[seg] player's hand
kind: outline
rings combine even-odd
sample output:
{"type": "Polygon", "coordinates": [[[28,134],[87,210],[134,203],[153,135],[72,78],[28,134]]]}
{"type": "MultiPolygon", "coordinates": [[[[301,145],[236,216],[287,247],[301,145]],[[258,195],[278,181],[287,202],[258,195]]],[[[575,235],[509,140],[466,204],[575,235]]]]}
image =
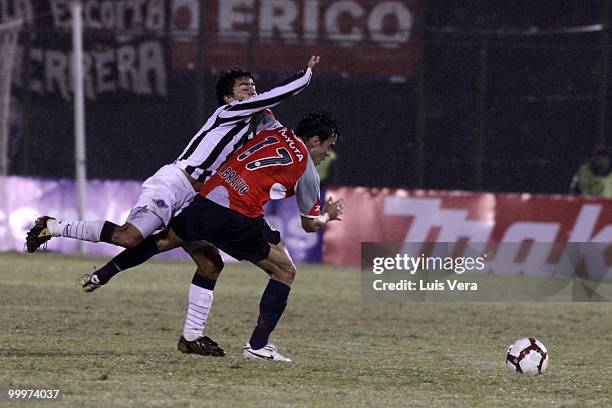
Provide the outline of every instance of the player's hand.
{"type": "Polygon", "coordinates": [[[320,61],[320,57],[318,56],[311,56],[309,61],[308,64],[308,68],[310,68],[312,70],[316,64],[317,65],[320,61]]]}
{"type": "Polygon", "coordinates": [[[342,215],[344,208],[345,203],[343,199],[336,200],[335,202],[331,196],[326,202],[325,211],[328,215],[329,213],[330,220],[341,220],[340,216],[342,215]]]}

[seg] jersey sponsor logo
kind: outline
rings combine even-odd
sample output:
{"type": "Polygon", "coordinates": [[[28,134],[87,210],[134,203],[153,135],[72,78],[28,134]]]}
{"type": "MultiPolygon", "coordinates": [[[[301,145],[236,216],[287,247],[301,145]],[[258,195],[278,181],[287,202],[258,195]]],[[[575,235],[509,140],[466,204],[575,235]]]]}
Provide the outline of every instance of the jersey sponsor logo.
{"type": "Polygon", "coordinates": [[[167,208],[168,206],[164,200],[160,199],[154,199],[152,200],[154,204],[155,205],[159,208],[167,208]]]}
{"type": "Polygon", "coordinates": [[[320,202],[317,198],[317,200],[311,209],[308,214],[310,216],[317,216],[321,215],[320,206],[320,202]]]}
{"type": "Polygon", "coordinates": [[[129,218],[132,219],[136,219],[141,217],[145,214],[146,214],[153,210],[146,207],[148,206],[141,206],[135,208],[130,211],[129,218]]]}
{"type": "Polygon", "coordinates": [[[278,131],[284,138],[285,142],[288,144],[289,148],[293,150],[293,152],[300,163],[303,160],[304,156],[295,143],[295,139],[287,134],[286,129],[282,129],[278,131]]]}

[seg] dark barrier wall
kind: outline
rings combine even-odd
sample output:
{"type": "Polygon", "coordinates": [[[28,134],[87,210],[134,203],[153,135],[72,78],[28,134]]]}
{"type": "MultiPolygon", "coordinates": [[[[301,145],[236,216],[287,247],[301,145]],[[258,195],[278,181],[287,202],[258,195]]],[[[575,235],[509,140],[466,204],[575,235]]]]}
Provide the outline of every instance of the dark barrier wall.
{"type": "MultiPolygon", "coordinates": [[[[338,156],[335,182],[350,185],[407,185],[411,183],[411,148],[414,138],[413,85],[407,83],[395,84],[385,80],[373,81],[346,79],[317,75],[306,90],[274,110],[279,120],[289,126],[295,126],[302,115],[310,110],[323,109],[330,110],[340,123],[340,137],[337,147],[338,156]]],[[[190,85],[195,79],[190,76],[176,77],[169,84],[169,93],[166,101],[133,105],[113,104],[87,106],[87,142],[88,176],[92,178],[121,179],[143,179],[151,175],[163,164],[175,160],[197,129],[192,119],[196,111],[194,91],[190,85]]],[[[74,173],[72,115],[70,104],[40,106],[31,113],[32,146],[27,174],[70,178],[74,173]]],[[[270,87],[277,82],[268,76],[257,80],[261,90],[270,87]]],[[[210,113],[216,108],[211,90],[207,95],[205,111],[210,113]]],[[[215,77],[207,77],[211,88],[215,77]]],[[[296,61],[296,68],[301,67],[303,61],[296,61]]],[[[204,123],[205,117],[198,126],[204,123]]]]}
{"type": "MultiPolygon", "coordinates": [[[[293,0],[283,2],[160,0],[126,1],[84,0],[87,144],[88,177],[111,179],[144,179],[163,164],[174,160],[216,106],[213,90],[216,74],[227,67],[243,66],[257,74],[259,91],[268,89],[305,66],[311,54],[320,54],[322,59],[310,88],[275,110],[283,123],[292,126],[309,110],[330,109],[341,124],[341,132],[335,182],[353,185],[383,185],[404,186],[412,184],[410,150],[414,134],[416,101],[414,95],[416,68],[418,64],[418,1],[328,0],[315,1],[293,0]],[[204,24],[200,24],[199,17],[203,12],[204,24]]],[[[14,112],[19,112],[11,156],[13,174],[70,177],[74,174],[70,18],[69,2],[20,0],[8,8],[0,8],[3,21],[12,15],[23,18],[28,23],[21,37],[15,80],[14,112]]]]}
{"type": "MultiPolygon", "coordinates": [[[[322,61],[308,90],[275,109],[278,119],[293,127],[304,112],[319,108],[333,111],[341,126],[333,185],[524,192],[566,193],[573,174],[597,143],[606,142],[610,128],[607,84],[609,66],[601,0],[590,0],[560,7],[543,0],[499,8],[482,1],[460,8],[454,1],[292,0],[281,2],[234,0],[126,1],[84,0],[85,20],[88,178],[144,180],[163,164],[174,160],[216,106],[212,88],[218,71],[237,64],[255,72],[259,90],[268,89],[305,65],[310,54],[321,54],[322,61]]],[[[12,174],[73,177],[73,122],[70,59],[71,51],[69,1],[0,0],[0,21],[19,16],[27,22],[20,40],[14,78],[10,159],[12,174]]]]}

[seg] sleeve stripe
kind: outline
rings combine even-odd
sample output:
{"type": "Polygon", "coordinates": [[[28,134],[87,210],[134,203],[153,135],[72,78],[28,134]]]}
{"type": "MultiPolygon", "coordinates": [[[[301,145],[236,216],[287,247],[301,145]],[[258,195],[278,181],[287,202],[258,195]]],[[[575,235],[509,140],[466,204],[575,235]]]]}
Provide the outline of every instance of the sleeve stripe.
{"type": "Polygon", "coordinates": [[[273,89],[241,102],[236,103],[227,107],[227,108],[219,114],[223,117],[228,117],[234,112],[240,112],[252,110],[257,111],[273,107],[281,101],[300,92],[309,84],[312,74],[311,70],[307,68],[301,76],[285,85],[274,88],[273,89]]]}
{"type": "Polygon", "coordinates": [[[247,119],[252,116],[253,116],[253,113],[249,113],[238,116],[228,117],[223,117],[218,119],[219,124],[225,124],[233,122],[236,122],[247,119]]]}
{"type": "MultiPolygon", "coordinates": [[[[219,107],[196,136],[193,137],[177,161],[190,160],[191,162],[202,161],[201,165],[190,164],[188,172],[192,175],[198,168],[204,172],[197,179],[204,179],[209,173],[208,168],[215,163],[227,148],[233,147],[234,150],[240,144],[249,138],[250,134],[249,128],[245,134],[240,136],[240,140],[232,146],[230,144],[235,136],[240,134],[252,117],[252,122],[256,120],[253,116],[266,109],[276,106],[284,100],[300,92],[309,85],[312,75],[311,68],[306,68],[287,80],[282,84],[268,91],[262,93],[244,101],[237,101],[231,104],[219,107]],[[203,143],[207,143],[210,149],[214,145],[213,152],[207,153],[198,147],[203,143]],[[209,140],[211,136],[215,140],[209,140]]],[[[255,132],[256,124],[254,124],[253,133],[255,132]]]]}
{"type": "Polygon", "coordinates": [[[186,160],[192,155],[208,132],[217,127],[220,123],[218,116],[211,127],[211,128],[207,130],[202,132],[197,138],[192,139],[189,146],[185,151],[179,158],[178,160],[186,160]]]}
{"type": "Polygon", "coordinates": [[[288,98],[300,92],[306,88],[307,84],[306,84],[297,89],[294,89],[288,92],[271,98],[258,101],[253,101],[251,98],[247,104],[230,106],[228,109],[220,114],[221,117],[227,117],[227,112],[232,112],[241,113],[245,111],[259,111],[276,106],[283,100],[288,98]]]}
{"type": "MultiPolygon", "coordinates": [[[[196,167],[207,169],[217,160],[219,156],[228,144],[232,141],[234,136],[240,132],[248,123],[244,122],[243,123],[236,125],[231,131],[226,134],[216,146],[204,162],[196,167]]],[[[197,181],[203,181],[207,176],[203,175],[202,179],[197,181]]]]}
{"type": "Polygon", "coordinates": [[[291,77],[285,80],[278,85],[277,86],[277,87],[281,87],[289,84],[290,83],[299,79],[307,74],[308,68],[298,72],[291,77]]]}
{"type": "Polygon", "coordinates": [[[211,128],[201,133],[198,137],[191,141],[189,146],[185,152],[180,156],[178,160],[186,160],[192,155],[206,135],[215,128],[223,124],[228,124],[232,122],[238,122],[242,120],[247,119],[253,115],[245,115],[231,118],[221,118],[217,117],[214,123],[211,128]]]}

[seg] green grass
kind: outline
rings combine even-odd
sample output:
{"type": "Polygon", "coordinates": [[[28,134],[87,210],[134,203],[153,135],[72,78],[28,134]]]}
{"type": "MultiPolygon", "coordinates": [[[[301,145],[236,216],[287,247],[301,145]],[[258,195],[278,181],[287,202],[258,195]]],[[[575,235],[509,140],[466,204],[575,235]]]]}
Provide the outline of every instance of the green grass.
{"type": "Polygon", "coordinates": [[[280,350],[294,359],[293,365],[245,360],[239,354],[256,320],[260,295],[267,281],[266,275],[250,265],[227,265],[217,286],[207,334],[220,343],[228,354],[224,359],[178,354],[175,346],[182,329],[188,285],[195,267],[187,262],[154,261],[116,277],[110,285],[90,294],[81,293],[75,286],[76,278],[104,260],[51,254],[4,254],[0,255],[0,390],[17,387],[60,388],[64,399],[47,406],[170,406],[174,407],[205,406],[321,406],[425,406],[429,407],[476,406],[609,406],[612,396],[612,320],[610,303],[426,303],[389,304],[361,302],[360,273],[356,269],[316,266],[300,266],[288,307],[273,336],[280,350]],[[544,375],[531,378],[507,374],[504,363],[506,348],[516,338],[530,335],[544,341],[551,355],[550,368],[544,375]]]}

